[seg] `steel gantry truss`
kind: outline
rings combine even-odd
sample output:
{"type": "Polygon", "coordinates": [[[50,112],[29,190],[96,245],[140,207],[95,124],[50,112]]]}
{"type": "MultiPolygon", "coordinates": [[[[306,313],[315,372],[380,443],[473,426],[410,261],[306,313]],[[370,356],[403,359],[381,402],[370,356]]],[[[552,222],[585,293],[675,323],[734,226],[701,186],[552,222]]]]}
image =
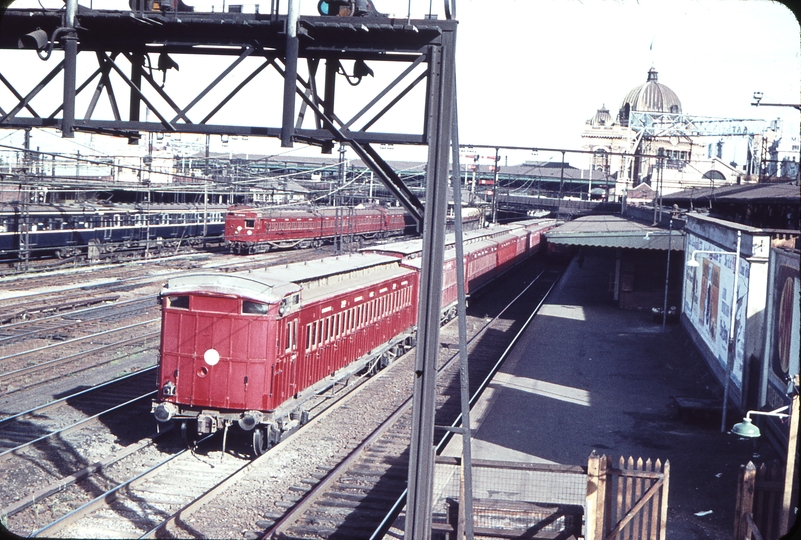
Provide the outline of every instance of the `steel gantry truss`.
{"type": "Polygon", "coordinates": [[[456,21],[397,19],[380,16],[354,17],[311,17],[277,13],[204,13],[180,11],[96,11],[68,2],[66,10],[7,10],[0,22],[0,46],[7,58],[0,66],[0,128],[50,127],[61,130],[65,138],[78,131],[124,136],[134,143],[141,132],[211,134],[278,137],[286,147],[297,141],[319,146],[329,153],[336,142],[347,143],[420,222],[424,207],[374,148],[374,144],[431,144],[432,127],[439,119],[431,115],[436,90],[431,78],[442,70],[442,51],[453,46],[456,21]],[[36,81],[28,74],[37,53],[19,46],[37,47],[39,56],[54,65],[36,81]],[[53,106],[53,87],[63,86],[63,100],[53,106]],[[394,129],[403,113],[405,131],[394,129]],[[415,118],[409,115],[409,103],[421,113],[415,118]]]}
{"type": "Polygon", "coordinates": [[[0,21],[0,54],[18,54],[19,60],[0,63],[0,128],[49,127],[59,129],[65,138],[82,131],[127,137],[134,143],[142,132],[219,134],[278,137],[286,147],[297,141],[319,146],[328,153],[336,143],[347,143],[390,189],[424,229],[415,371],[415,389],[405,536],[422,539],[430,537],[434,457],[433,447],[436,363],[439,346],[439,329],[450,148],[455,104],[455,55],[456,21],[449,17],[456,10],[446,2],[446,20],[397,19],[374,15],[363,17],[299,17],[290,0],[287,13],[201,13],[182,11],[181,0],[172,0],[171,10],[148,11],[149,0],[134,0],[136,11],[98,11],[78,6],[76,0],[66,0],[66,9],[7,10],[0,21]],[[425,207],[374,148],[375,143],[428,145],[425,207]],[[32,83],[30,71],[36,55],[56,65],[32,83]],[[53,109],[53,87],[61,84],[63,99],[49,114],[38,111],[53,109]],[[365,87],[378,85],[380,71],[389,82],[372,91],[365,87]],[[419,119],[409,115],[409,102],[417,107],[419,119]],[[338,76],[344,76],[350,85],[337,88],[338,76]],[[17,50],[20,45],[35,48],[38,52],[17,50]],[[265,77],[269,72],[279,80],[272,83],[265,77]],[[391,128],[417,124],[401,131],[391,128]]]}
{"type": "Polygon", "coordinates": [[[696,136],[744,136],[760,134],[764,131],[766,124],[764,120],[748,119],[737,119],[694,116],[676,113],[632,111],[629,121],[629,128],[647,137],[696,136]]]}

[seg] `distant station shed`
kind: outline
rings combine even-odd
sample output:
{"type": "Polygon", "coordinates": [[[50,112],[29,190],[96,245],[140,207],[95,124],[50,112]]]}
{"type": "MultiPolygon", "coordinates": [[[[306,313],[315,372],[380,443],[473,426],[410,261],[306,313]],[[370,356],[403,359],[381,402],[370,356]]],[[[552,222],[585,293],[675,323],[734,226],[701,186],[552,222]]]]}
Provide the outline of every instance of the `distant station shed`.
{"type": "MultiPolygon", "coordinates": [[[[623,217],[611,215],[593,215],[578,218],[563,224],[547,233],[546,237],[551,249],[576,255],[578,265],[582,265],[584,253],[588,250],[609,250],[609,269],[608,294],[622,309],[647,309],[663,307],[668,267],[668,246],[674,252],[684,252],[684,219],[673,219],[673,229],[648,225],[623,217]]],[[[680,299],[684,257],[683,253],[671,258],[668,283],[668,307],[677,306],[680,299]]]]}

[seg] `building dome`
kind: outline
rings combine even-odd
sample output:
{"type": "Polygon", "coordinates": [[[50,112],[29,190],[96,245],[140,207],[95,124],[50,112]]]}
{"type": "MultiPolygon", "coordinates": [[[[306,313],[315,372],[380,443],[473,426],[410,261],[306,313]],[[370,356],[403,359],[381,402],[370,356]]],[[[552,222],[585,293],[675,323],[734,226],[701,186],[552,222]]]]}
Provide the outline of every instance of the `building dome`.
{"type": "Polygon", "coordinates": [[[608,109],[603,104],[602,106],[591,119],[586,122],[593,126],[606,126],[611,124],[612,118],[610,113],[608,109]]]}
{"type": "Polygon", "coordinates": [[[673,113],[681,113],[681,103],[677,95],[668,87],[658,82],[657,71],[652,67],[648,72],[647,81],[631,90],[622,101],[618,119],[622,125],[628,125],[628,119],[631,111],[673,113]]]}

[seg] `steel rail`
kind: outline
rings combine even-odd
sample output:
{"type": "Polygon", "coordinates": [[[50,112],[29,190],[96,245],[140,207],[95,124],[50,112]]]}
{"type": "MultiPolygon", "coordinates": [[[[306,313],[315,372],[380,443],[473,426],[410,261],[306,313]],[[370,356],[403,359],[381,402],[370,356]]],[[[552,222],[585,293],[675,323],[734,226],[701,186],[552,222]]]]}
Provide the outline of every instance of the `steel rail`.
{"type": "MultiPolygon", "coordinates": [[[[106,335],[130,329],[160,321],[160,318],[156,318],[109,330],[51,344],[2,357],[0,357],[0,361],[8,360],[51,349],[92,339],[106,335]]],[[[9,372],[1,375],[0,376],[5,376],[14,372],[9,372]]]]}
{"type": "MultiPolygon", "coordinates": [[[[558,278],[549,288],[497,361],[470,399],[469,403],[471,410],[488,386],[504,362],[548,297],[555,286],[560,282],[558,278]]],[[[405,489],[369,540],[378,540],[385,535],[405,505],[408,490],[405,489]]],[[[460,428],[463,415],[459,414],[457,418],[451,425],[435,448],[435,455],[439,455],[454,435],[453,428],[460,428]]],[[[514,299],[493,320],[497,319],[532,286],[541,275],[543,271],[514,299]]],[[[483,333],[487,329],[486,325],[479,333],[483,333]]]]}
{"type": "Polygon", "coordinates": [[[145,373],[157,369],[156,364],[113,379],[78,392],[35,407],[19,413],[0,419],[0,428],[4,423],[29,414],[36,412],[82,395],[96,391],[108,386],[121,382],[125,380],[145,373]]]}
{"type": "Polygon", "coordinates": [[[172,455],[142,472],[130,479],[105,492],[94,499],[75,509],[40,529],[31,533],[28,537],[36,537],[46,533],[52,534],[68,526],[82,516],[97,508],[103,503],[115,499],[119,491],[124,488],[129,486],[134,482],[145,477],[176,458],[191,450],[187,448],[172,455]]]}
{"type": "MultiPolygon", "coordinates": [[[[292,523],[320,498],[330,486],[334,484],[338,478],[347,472],[348,466],[357,460],[366,448],[370,446],[393,425],[396,420],[406,413],[412,404],[413,396],[410,396],[379,426],[358,446],[351,451],[336,468],[332,469],[313,489],[286,514],[269,529],[265,533],[261,538],[266,539],[278,539],[288,524],[292,523]]],[[[468,346],[473,344],[484,335],[497,320],[538,281],[545,271],[541,271],[528,286],[511,301],[494,317],[489,321],[467,342],[468,346]]],[[[438,373],[442,373],[460,358],[457,351],[438,369],[438,373]]],[[[407,493],[405,489],[402,495],[393,507],[393,512],[400,502],[400,509],[405,503],[407,493]]],[[[484,390],[485,386],[483,382],[480,391],[484,390]]],[[[492,369],[497,370],[498,362],[492,369]]],[[[388,517],[380,524],[383,526],[388,517]]],[[[504,355],[510,350],[508,346],[504,355]]],[[[519,332],[514,339],[519,338],[519,332]]]]}
{"type": "MultiPolygon", "coordinates": [[[[157,533],[166,531],[166,528],[175,523],[178,519],[187,517],[218,494],[222,492],[244,475],[251,466],[263,456],[255,460],[246,462],[239,468],[234,471],[226,478],[222,480],[206,491],[201,495],[168,517],[158,525],[149,530],[139,537],[140,539],[155,538],[157,533]]],[[[211,437],[213,434],[201,439],[201,441],[211,437]]]]}
{"type": "Polygon", "coordinates": [[[129,446],[109,457],[94,463],[39,490],[5,507],[0,509],[0,516],[12,516],[31,506],[44,500],[48,497],[59,492],[91,475],[101,471],[129,456],[152,445],[163,436],[172,430],[168,429],[151,435],[147,438],[129,446]]]}
{"type": "MultiPolygon", "coordinates": [[[[129,344],[141,340],[146,340],[156,336],[160,332],[151,332],[151,333],[102,346],[91,350],[77,353],[48,362],[49,363],[66,361],[81,357],[89,353],[93,353],[112,348],[121,345],[129,344]]],[[[104,359],[93,364],[73,369],[72,374],[89,370],[136,354],[155,349],[155,347],[146,345],[139,349],[128,353],[123,356],[104,359]]],[[[20,391],[50,382],[53,378],[42,380],[5,390],[5,395],[9,395],[20,391]]],[[[25,370],[29,373],[33,373],[45,364],[39,364],[34,366],[30,366],[25,370]]],[[[156,367],[152,363],[150,367],[156,367]]]]}
{"type": "MultiPolygon", "coordinates": [[[[184,448],[126,481],[121,483],[90,501],[73,510],[42,528],[31,533],[28,537],[36,537],[45,533],[53,534],[68,526],[106,503],[116,500],[118,492],[124,488],[133,487],[134,483],[144,479],[172,461],[188,452],[193,452],[195,448],[184,448]]],[[[243,466],[234,471],[230,476],[237,475],[245,468],[250,466],[253,462],[245,462],[243,466]]],[[[200,439],[195,446],[209,439],[216,434],[212,433],[200,439]]],[[[227,478],[218,484],[226,483],[227,478]]],[[[165,519],[162,524],[173,517],[165,519]]],[[[207,491],[215,491],[216,487],[207,491]]]]}
{"type": "MultiPolygon", "coordinates": [[[[53,320],[65,320],[65,317],[69,317],[89,313],[113,307],[122,307],[127,304],[131,304],[153,302],[153,298],[137,298],[107,303],[100,306],[95,306],[87,307],[65,313],[58,313],[35,319],[0,325],[0,332],[5,332],[9,330],[14,331],[15,327],[23,327],[30,326],[53,320]]],[[[35,329],[17,333],[0,336],[0,343],[19,339],[47,331],[76,325],[86,321],[75,320],[57,326],[40,329],[35,329]]]]}
{"type": "Polygon", "coordinates": [[[152,391],[100,412],[96,414],[81,420],[66,427],[47,434],[30,441],[4,451],[0,452],[0,459],[11,454],[54,436],[63,434],[98,418],[106,414],[110,413],[139,401],[146,399],[156,394],[157,390],[152,391]]]}
{"type": "MultiPolygon", "coordinates": [[[[70,355],[65,357],[52,359],[32,366],[28,366],[7,372],[0,373],[0,379],[28,371],[34,371],[38,368],[46,367],[52,364],[64,361],[79,356],[100,351],[115,346],[132,342],[141,339],[146,339],[158,335],[160,331],[149,332],[142,335],[98,347],[70,355]]],[[[123,327],[53,344],[0,358],[0,361],[21,357],[30,354],[69,344],[110,334],[160,321],[160,319],[150,319],[150,320],[123,327]]]]}

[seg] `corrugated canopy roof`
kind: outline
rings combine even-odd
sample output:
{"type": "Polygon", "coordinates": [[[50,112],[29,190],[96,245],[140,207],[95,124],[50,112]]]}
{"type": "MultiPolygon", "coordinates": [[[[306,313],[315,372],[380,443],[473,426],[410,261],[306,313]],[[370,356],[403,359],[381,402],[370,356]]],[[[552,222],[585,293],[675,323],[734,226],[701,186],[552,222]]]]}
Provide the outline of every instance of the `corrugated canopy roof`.
{"type": "Polygon", "coordinates": [[[792,204],[801,204],[801,191],[798,185],[791,183],[764,183],[760,184],[738,184],[715,187],[693,188],[687,189],[674,193],[668,194],[663,197],[663,204],[669,204],[691,200],[696,203],[710,199],[729,202],[754,202],[792,204]]]}
{"type": "Polygon", "coordinates": [[[666,229],[647,225],[617,216],[601,215],[581,217],[565,223],[546,233],[547,241],[557,245],[566,245],[639,249],[667,250],[669,245],[674,251],[682,251],[684,247],[684,232],[680,230],[670,231],[666,229]]]}

